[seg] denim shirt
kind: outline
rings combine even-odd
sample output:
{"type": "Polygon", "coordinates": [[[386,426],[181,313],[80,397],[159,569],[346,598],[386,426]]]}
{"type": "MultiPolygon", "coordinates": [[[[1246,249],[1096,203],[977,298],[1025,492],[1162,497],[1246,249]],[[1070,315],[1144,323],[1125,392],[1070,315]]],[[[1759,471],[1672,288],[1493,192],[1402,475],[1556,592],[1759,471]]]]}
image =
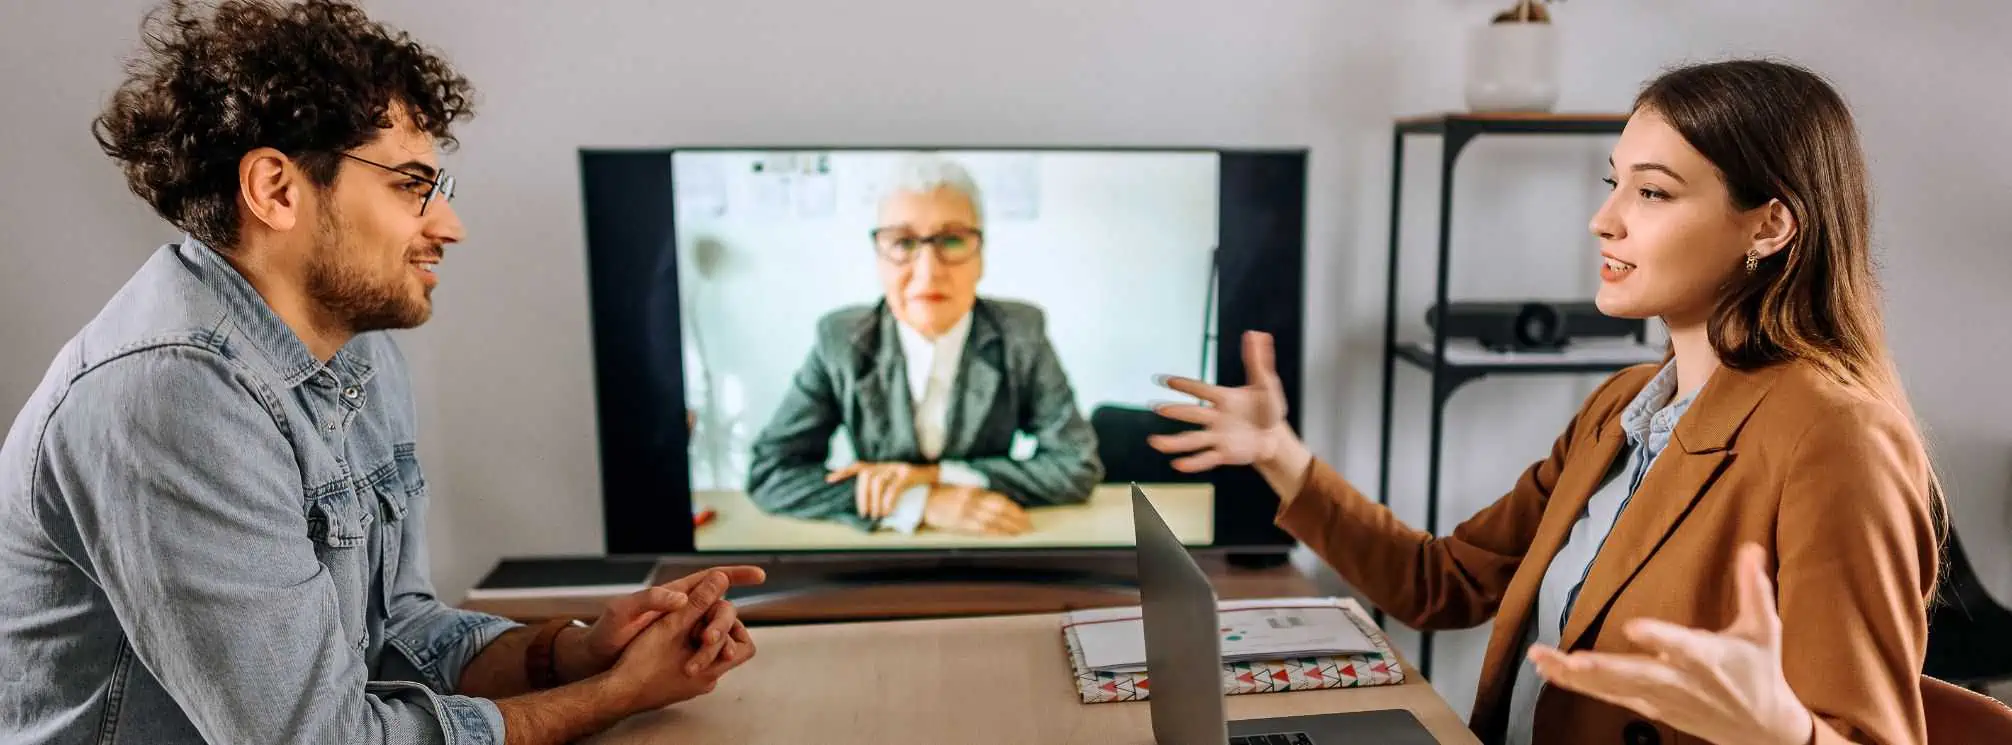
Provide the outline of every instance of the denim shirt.
{"type": "Polygon", "coordinates": [[[0,742],[18,745],[257,743],[502,743],[502,722],[494,702],[454,694],[462,668],[512,622],[451,608],[434,597],[424,543],[427,488],[413,444],[417,427],[403,358],[385,333],[360,334],[326,363],[317,360],[244,279],[211,248],[189,240],[161,248],[60,353],[0,446],[0,742]]]}
{"type": "MultiPolygon", "coordinates": [[[[1697,391],[1674,401],[1678,381],[1674,362],[1669,363],[1639,392],[1621,414],[1627,445],[1606,480],[1586,504],[1557,555],[1552,558],[1540,585],[1536,605],[1523,641],[1524,649],[1537,642],[1557,647],[1566,621],[1593,562],[1620,515],[1630,501],[1650,468],[1668,445],[1676,425],[1695,399],[1697,391]]],[[[1512,688],[1507,739],[1508,745],[1528,745],[1533,735],[1536,702],[1545,685],[1528,656],[1524,654],[1512,688]]]]}

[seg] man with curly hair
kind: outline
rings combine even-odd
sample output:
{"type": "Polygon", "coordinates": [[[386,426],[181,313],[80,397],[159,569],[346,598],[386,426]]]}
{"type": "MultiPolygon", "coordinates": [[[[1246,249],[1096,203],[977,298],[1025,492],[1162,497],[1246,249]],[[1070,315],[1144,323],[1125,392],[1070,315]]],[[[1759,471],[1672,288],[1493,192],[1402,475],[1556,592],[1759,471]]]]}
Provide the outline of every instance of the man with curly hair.
{"type": "Polygon", "coordinates": [[[175,0],[148,17],[145,49],[93,128],[101,147],[121,166],[131,189],[188,237],[161,248],[60,353],[0,447],[0,742],[21,745],[92,743],[564,743],[592,734],[627,716],[702,694],[755,650],[724,594],[730,584],[761,581],[758,568],[712,569],[611,602],[594,624],[521,625],[443,605],[428,579],[424,519],[429,494],[415,450],[414,408],[403,359],[385,331],[424,323],[445,249],[465,236],[436,147],[453,147],[452,124],[470,115],[470,86],[445,61],[346,2],[227,0],[203,9],[175,0]]]}

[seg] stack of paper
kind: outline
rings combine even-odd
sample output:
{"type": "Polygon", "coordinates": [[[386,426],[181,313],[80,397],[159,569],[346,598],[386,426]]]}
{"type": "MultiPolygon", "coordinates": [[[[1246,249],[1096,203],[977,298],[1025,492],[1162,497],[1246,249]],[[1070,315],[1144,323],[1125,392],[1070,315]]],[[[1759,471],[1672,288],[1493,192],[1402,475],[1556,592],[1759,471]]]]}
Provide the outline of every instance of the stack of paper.
{"type": "MultiPolygon", "coordinates": [[[[1334,598],[1289,598],[1222,602],[1218,605],[1223,662],[1231,663],[1380,653],[1380,649],[1334,598]]],[[[1093,672],[1124,673],[1144,672],[1146,665],[1143,622],[1138,607],[1083,610],[1070,613],[1066,621],[1081,649],[1084,667],[1093,672]]]]}

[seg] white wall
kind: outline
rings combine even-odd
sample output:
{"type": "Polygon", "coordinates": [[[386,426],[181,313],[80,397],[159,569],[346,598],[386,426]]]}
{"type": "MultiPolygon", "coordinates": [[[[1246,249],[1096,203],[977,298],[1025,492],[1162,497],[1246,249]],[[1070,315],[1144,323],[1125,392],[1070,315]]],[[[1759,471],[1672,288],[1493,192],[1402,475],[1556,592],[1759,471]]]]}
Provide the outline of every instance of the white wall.
{"type": "MultiPolygon", "coordinates": [[[[1074,388],[1084,417],[1102,404],[1143,405],[1157,397],[1154,374],[1197,374],[1212,252],[1217,236],[1218,162],[1213,153],[966,152],[944,154],[972,171],[985,206],[982,296],[1033,303],[1047,312],[1047,334],[1074,388]]],[[[694,488],[743,489],[751,441],[772,416],[813,344],[816,320],[839,307],[875,303],[882,295],[870,240],[885,182],[900,154],[876,151],[827,153],[824,174],[780,173],[761,152],[681,152],[675,157],[681,185],[676,217],[680,296],[683,302],[687,400],[700,416],[691,461],[694,488]]]]}
{"type": "MultiPolygon", "coordinates": [[[[576,147],[686,144],[1110,144],[1311,146],[1307,380],[1307,438],[1363,483],[1376,478],[1378,359],[1391,117],[1461,107],[1459,37],[1502,0],[1315,0],[1119,2],[1112,0],[677,3],[619,0],[585,4],[376,0],[375,12],[443,48],[483,90],[481,117],[463,131],[461,210],[472,240],[449,254],[435,322],[408,337],[425,420],[424,460],[440,495],[434,518],[436,578],[450,595],[472,583],[497,555],[595,551],[601,548],[576,147]]],[[[1830,75],[1855,105],[1872,164],[1894,349],[1932,435],[1966,541],[1990,546],[1999,597],[2011,599],[2012,400],[1999,390],[2012,354],[2012,303],[2002,288],[2012,269],[2004,211],[2012,169],[2004,122],[2012,121],[2012,3],[1954,0],[1905,6],[1872,0],[1684,1],[1579,0],[1555,9],[1566,46],[1561,110],[1620,110],[1643,80],[1673,61],[1766,52],[1796,58],[1830,75]]],[[[0,11],[0,95],[15,103],[0,124],[0,227],[6,228],[7,271],[0,278],[0,408],[18,407],[55,349],[163,236],[92,147],[84,126],[119,73],[118,56],[133,43],[141,2],[31,0],[0,11]]],[[[1593,253],[1583,225],[1599,194],[1604,142],[1480,143],[1461,160],[1454,227],[1456,293],[1507,295],[1588,292],[1593,253]]],[[[1448,522],[1485,504],[1546,447],[1587,384],[1505,380],[1470,386],[1452,403],[1445,482],[1448,522]]],[[[1421,376],[1405,373],[1395,495],[1401,513],[1419,520],[1421,376]]],[[[1416,258],[1430,249],[1431,147],[1410,150],[1407,232],[1416,258]]],[[[1478,631],[1441,645],[1436,683],[1461,710],[1472,696],[1478,631]]],[[[1424,263],[1406,263],[1404,325],[1415,328],[1430,287],[1424,263]]]]}

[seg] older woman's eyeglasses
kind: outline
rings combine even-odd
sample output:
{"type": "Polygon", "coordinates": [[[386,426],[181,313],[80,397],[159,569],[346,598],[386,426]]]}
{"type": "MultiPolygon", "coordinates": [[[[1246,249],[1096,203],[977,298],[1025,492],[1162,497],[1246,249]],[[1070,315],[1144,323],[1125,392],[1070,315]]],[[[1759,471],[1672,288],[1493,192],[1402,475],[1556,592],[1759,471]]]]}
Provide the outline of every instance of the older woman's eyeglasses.
{"type": "Polygon", "coordinates": [[[456,180],[443,169],[435,171],[428,167],[431,177],[412,171],[412,166],[398,167],[387,165],[346,153],[341,153],[343,157],[412,179],[405,187],[413,193],[418,193],[417,188],[421,186],[427,187],[421,198],[419,214],[423,218],[430,203],[437,197],[451,202],[455,193],[456,180]]]}
{"type": "Polygon", "coordinates": [[[964,264],[980,252],[983,241],[983,232],[975,228],[953,227],[932,235],[922,236],[905,227],[889,227],[873,230],[871,236],[879,255],[896,264],[907,264],[925,247],[933,250],[939,262],[949,265],[964,264]]]}

